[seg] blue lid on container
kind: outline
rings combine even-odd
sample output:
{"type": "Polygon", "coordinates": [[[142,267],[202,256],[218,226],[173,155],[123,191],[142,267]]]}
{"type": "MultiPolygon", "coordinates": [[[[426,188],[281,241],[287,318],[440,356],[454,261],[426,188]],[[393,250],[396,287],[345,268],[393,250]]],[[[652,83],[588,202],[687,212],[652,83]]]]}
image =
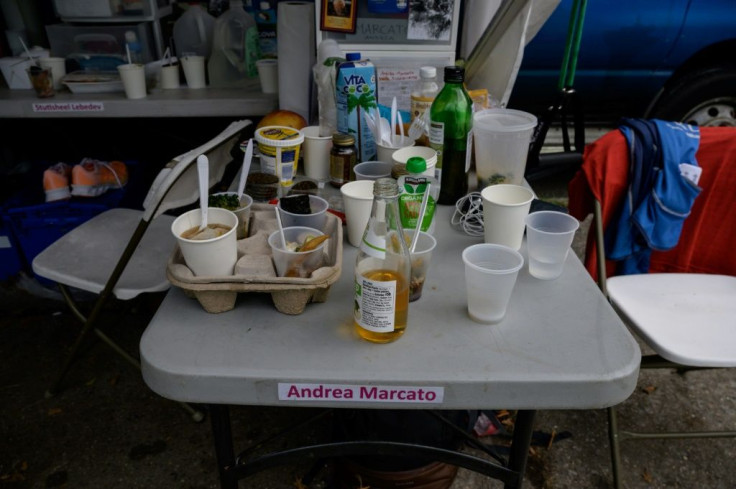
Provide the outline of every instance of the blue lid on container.
{"type": "Polygon", "coordinates": [[[346,56],[346,60],[349,61],[355,61],[360,60],[361,56],[360,53],[347,53],[346,56]]]}

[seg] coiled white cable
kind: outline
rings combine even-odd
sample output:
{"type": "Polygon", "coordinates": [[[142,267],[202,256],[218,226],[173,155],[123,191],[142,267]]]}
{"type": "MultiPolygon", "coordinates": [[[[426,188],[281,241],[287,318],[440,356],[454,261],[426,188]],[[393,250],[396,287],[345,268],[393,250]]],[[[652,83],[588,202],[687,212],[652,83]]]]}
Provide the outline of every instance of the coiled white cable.
{"type": "Polygon", "coordinates": [[[456,201],[455,210],[451,219],[451,225],[460,227],[466,234],[472,236],[483,236],[484,232],[482,202],[481,192],[472,192],[456,201]]]}

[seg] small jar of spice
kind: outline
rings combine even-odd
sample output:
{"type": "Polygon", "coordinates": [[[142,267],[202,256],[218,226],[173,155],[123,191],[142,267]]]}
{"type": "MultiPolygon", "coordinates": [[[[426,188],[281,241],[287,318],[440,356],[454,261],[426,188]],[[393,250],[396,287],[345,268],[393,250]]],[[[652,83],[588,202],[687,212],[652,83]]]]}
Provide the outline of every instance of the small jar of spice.
{"type": "Polygon", "coordinates": [[[354,167],[357,162],[357,149],[355,145],[355,138],[353,135],[344,133],[334,133],[332,137],[333,145],[330,154],[330,181],[331,185],[338,188],[347,182],[355,180],[354,167]]]}

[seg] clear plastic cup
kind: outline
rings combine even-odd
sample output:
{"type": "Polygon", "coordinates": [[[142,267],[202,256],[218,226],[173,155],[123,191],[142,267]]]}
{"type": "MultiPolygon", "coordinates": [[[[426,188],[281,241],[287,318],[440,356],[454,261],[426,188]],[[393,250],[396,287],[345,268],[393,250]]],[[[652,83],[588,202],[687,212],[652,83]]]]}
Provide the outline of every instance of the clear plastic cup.
{"type": "MultiPolygon", "coordinates": [[[[411,252],[410,302],[418,300],[421,297],[427,274],[431,261],[432,255],[437,243],[435,238],[430,234],[419,230],[419,234],[414,252],[411,252]]],[[[414,230],[404,230],[407,243],[409,245],[414,234],[414,230]]]]}
{"type": "Polygon", "coordinates": [[[376,180],[380,178],[387,178],[391,176],[391,171],[393,166],[393,162],[375,161],[366,161],[355,165],[354,169],[356,180],[376,180]]]}
{"type": "Polygon", "coordinates": [[[529,214],[526,218],[527,240],[529,274],[541,280],[552,280],[557,278],[562,274],[566,258],[576,231],[579,227],[579,220],[565,213],[556,211],[540,211],[529,214]]]}
{"type": "Polygon", "coordinates": [[[524,259],[518,251],[503,245],[483,243],[467,247],[461,255],[465,266],[465,274],[467,293],[467,303],[468,313],[471,319],[477,322],[488,324],[498,323],[504,318],[507,308],[518,274],[524,263],[524,259]]]}
{"type": "Polygon", "coordinates": [[[285,227],[299,226],[319,229],[323,229],[325,225],[327,217],[326,212],[329,207],[328,201],[316,195],[308,195],[311,212],[310,214],[299,214],[290,212],[283,209],[282,205],[282,201],[290,197],[285,197],[279,200],[278,206],[282,224],[285,227]]]}
{"type": "MultiPolygon", "coordinates": [[[[236,209],[228,209],[235,213],[238,218],[238,223],[236,235],[237,235],[237,239],[245,239],[248,235],[251,210],[251,206],[254,200],[248,195],[244,193],[241,199],[240,197],[240,206],[236,209]]],[[[232,195],[237,197],[237,192],[220,192],[218,193],[212,194],[212,196],[225,195],[232,195]]]]}
{"type": "MultiPolygon", "coordinates": [[[[324,250],[326,241],[322,243],[314,250],[303,252],[291,251],[283,247],[279,230],[269,234],[268,242],[271,248],[272,256],[278,277],[295,277],[308,278],[313,271],[323,266],[324,262],[324,250]]],[[[320,236],[325,234],[321,231],[313,228],[297,226],[295,227],[287,227],[283,230],[287,244],[292,243],[302,244],[308,236],[320,236]]]]}

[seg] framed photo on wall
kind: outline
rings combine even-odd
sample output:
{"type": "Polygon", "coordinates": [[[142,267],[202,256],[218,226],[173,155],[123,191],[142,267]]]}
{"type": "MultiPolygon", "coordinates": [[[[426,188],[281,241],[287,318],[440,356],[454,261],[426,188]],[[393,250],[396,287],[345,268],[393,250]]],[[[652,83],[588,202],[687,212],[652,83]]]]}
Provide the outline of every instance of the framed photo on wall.
{"type": "Polygon", "coordinates": [[[357,0],[317,0],[321,2],[321,9],[320,30],[327,31],[354,33],[356,29],[357,5],[357,0]]]}

